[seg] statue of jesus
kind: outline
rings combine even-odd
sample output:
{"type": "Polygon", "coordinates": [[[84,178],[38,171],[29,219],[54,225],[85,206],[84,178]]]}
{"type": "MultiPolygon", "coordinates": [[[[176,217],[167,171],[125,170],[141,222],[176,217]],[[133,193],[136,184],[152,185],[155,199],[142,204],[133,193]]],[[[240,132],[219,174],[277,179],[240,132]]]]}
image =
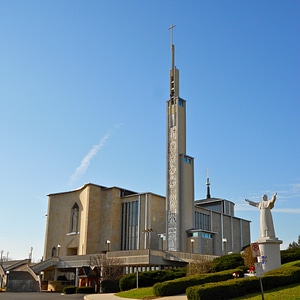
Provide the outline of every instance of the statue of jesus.
{"type": "Polygon", "coordinates": [[[272,216],[271,211],[271,210],[274,206],[274,204],[276,200],[277,193],[274,193],[274,194],[271,200],[267,200],[267,195],[263,195],[262,197],[262,201],[260,202],[254,202],[247,199],[244,199],[251,205],[257,207],[260,209],[260,237],[275,237],[275,233],[272,216]]]}

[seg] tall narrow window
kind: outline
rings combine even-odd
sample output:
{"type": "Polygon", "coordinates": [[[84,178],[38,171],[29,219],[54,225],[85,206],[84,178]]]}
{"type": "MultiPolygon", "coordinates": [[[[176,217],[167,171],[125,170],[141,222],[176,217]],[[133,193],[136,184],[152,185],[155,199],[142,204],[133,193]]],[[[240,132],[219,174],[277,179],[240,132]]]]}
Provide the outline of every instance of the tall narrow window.
{"type": "Polygon", "coordinates": [[[71,228],[70,232],[73,233],[77,233],[78,231],[78,225],[79,211],[79,207],[77,203],[75,203],[72,208],[71,213],[71,223],[70,230],[71,228]]]}
{"type": "Polygon", "coordinates": [[[210,220],[209,215],[199,212],[195,212],[195,228],[198,229],[210,230],[210,220]]]}
{"type": "Polygon", "coordinates": [[[134,202],[130,202],[122,203],[122,219],[121,240],[121,249],[124,250],[133,250],[137,249],[138,231],[138,201],[132,201],[134,202]]]}

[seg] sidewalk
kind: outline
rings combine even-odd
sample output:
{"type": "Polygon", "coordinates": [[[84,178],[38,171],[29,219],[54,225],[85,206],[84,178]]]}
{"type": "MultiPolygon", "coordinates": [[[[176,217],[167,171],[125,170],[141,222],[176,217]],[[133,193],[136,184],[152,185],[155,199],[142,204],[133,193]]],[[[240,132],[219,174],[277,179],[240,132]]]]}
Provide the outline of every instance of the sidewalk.
{"type": "MultiPolygon", "coordinates": [[[[86,295],[84,298],[84,300],[122,300],[122,299],[126,300],[130,300],[132,299],[124,298],[123,298],[116,296],[112,293],[109,293],[105,294],[96,294],[86,295]]],[[[187,300],[187,298],[186,294],[181,295],[171,296],[167,297],[163,297],[163,300],[187,300]]]]}

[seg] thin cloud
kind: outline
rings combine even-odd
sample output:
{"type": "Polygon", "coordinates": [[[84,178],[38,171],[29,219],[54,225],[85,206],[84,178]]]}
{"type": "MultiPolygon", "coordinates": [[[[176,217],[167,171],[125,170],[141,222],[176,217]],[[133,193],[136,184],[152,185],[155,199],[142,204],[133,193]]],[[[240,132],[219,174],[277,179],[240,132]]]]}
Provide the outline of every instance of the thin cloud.
{"type": "MultiPolygon", "coordinates": [[[[254,192],[248,192],[246,198],[251,200],[255,202],[261,202],[261,195],[266,194],[270,198],[273,193],[277,191],[277,197],[276,204],[274,210],[281,213],[287,213],[298,214],[300,213],[300,209],[296,208],[297,209],[290,207],[295,205],[295,202],[299,203],[300,197],[300,183],[292,183],[288,184],[284,184],[280,185],[273,191],[262,190],[260,193],[254,192]],[[280,208],[286,206],[291,208],[280,208]]],[[[244,198],[244,196],[239,198],[238,196],[239,200],[235,201],[235,211],[252,211],[257,209],[249,205],[245,201],[240,199],[244,198]]]]}
{"type": "Polygon", "coordinates": [[[300,214],[300,209],[298,208],[277,208],[279,209],[274,208],[274,212],[284,213],[293,214],[300,214]]]}
{"type": "Polygon", "coordinates": [[[70,180],[70,185],[79,179],[86,171],[93,157],[104,147],[107,142],[107,141],[114,131],[115,129],[120,127],[120,124],[118,124],[112,129],[111,129],[103,136],[98,144],[93,146],[91,150],[88,153],[82,160],[80,164],[75,170],[73,174],[71,175],[70,180]]]}
{"type": "MultiPolygon", "coordinates": [[[[275,208],[271,211],[278,213],[296,214],[300,214],[300,208],[275,208]]],[[[249,206],[248,204],[243,204],[237,203],[235,206],[235,211],[252,211],[257,210],[257,208],[249,206]]]]}

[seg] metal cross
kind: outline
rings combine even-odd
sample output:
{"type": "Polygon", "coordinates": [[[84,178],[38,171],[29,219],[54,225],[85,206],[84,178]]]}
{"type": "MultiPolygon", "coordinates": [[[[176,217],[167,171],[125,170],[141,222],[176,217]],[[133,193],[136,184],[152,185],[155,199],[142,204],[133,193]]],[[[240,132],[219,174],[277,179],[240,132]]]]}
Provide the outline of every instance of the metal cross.
{"type": "Polygon", "coordinates": [[[173,28],[177,25],[171,24],[169,28],[168,28],[170,31],[170,42],[172,46],[173,43],[173,28]]]}

